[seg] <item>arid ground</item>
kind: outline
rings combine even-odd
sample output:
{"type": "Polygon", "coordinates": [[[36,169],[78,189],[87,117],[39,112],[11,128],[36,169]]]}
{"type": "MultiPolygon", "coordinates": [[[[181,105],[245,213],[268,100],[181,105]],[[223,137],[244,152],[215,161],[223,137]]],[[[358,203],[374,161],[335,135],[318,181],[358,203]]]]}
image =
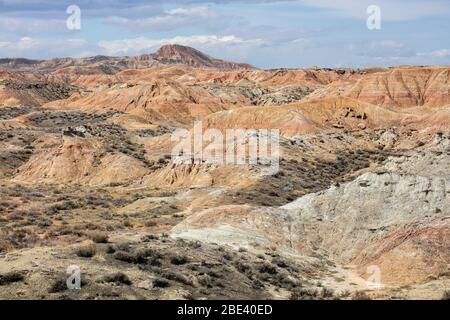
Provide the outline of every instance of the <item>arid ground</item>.
{"type": "Polygon", "coordinates": [[[154,54],[118,58],[98,56],[93,58],[48,60],[0,59],[0,299],[441,299],[450,295],[450,67],[403,67],[360,69],[290,69],[260,70],[248,65],[213,59],[191,48],[168,44],[154,54]],[[172,133],[179,128],[192,129],[195,120],[201,120],[205,129],[280,129],[280,172],[267,177],[254,165],[175,164],[172,160],[172,133]],[[81,290],[70,290],[66,283],[68,266],[79,266],[81,273],[81,290]],[[377,287],[369,285],[378,278],[377,287]]]}

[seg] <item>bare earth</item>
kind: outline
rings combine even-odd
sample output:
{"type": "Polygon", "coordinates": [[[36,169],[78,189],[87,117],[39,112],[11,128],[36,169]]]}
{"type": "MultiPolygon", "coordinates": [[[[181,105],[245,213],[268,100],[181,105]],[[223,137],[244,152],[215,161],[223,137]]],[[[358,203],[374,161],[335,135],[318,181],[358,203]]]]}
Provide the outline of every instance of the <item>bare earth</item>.
{"type": "Polygon", "coordinates": [[[354,70],[347,69],[259,70],[251,66],[214,59],[191,48],[168,45],[155,54],[123,58],[100,57],[43,61],[0,60],[0,299],[390,299],[441,299],[450,288],[450,67],[401,67],[354,70]],[[203,127],[224,130],[232,128],[280,129],[280,172],[267,177],[254,165],[174,164],[171,158],[171,134],[178,128],[192,129],[195,119],[203,122],[203,127]],[[82,290],[68,290],[66,268],[75,265],[81,269],[82,290]],[[379,270],[379,288],[372,288],[373,270],[379,270]]]}

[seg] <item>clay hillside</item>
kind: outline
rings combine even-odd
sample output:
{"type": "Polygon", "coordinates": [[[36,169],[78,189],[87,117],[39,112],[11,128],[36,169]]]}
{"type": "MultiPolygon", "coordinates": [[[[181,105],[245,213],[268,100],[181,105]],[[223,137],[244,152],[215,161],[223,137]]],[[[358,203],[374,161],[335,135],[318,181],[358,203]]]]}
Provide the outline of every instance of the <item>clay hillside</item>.
{"type": "Polygon", "coordinates": [[[111,57],[69,58],[46,60],[0,59],[0,298],[94,299],[441,299],[450,287],[450,67],[403,67],[358,69],[325,69],[319,68],[260,70],[250,65],[219,60],[190,47],[166,45],[155,53],[132,57],[111,57]],[[266,176],[257,164],[225,165],[205,163],[178,164],[170,157],[175,144],[171,134],[178,129],[192,130],[196,119],[202,121],[203,129],[280,129],[280,171],[266,176]],[[77,264],[83,271],[83,286],[80,291],[66,290],[66,267],[77,264]],[[378,287],[368,286],[376,270],[380,276],[378,287]]]}

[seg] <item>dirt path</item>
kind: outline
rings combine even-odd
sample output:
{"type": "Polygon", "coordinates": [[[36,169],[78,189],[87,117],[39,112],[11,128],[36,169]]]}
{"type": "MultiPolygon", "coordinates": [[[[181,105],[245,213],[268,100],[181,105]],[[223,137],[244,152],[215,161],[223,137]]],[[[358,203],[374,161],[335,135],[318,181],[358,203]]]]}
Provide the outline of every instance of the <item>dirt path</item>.
{"type": "Polygon", "coordinates": [[[333,289],[337,293],[341,293],[348,292],[352,293],[358,291],[365,291],[369,290],[366,280],[358,275],[354,266],[337,266],[331,271],[333,272],[322,281],[321,282],[324,287],[333,289]]]}

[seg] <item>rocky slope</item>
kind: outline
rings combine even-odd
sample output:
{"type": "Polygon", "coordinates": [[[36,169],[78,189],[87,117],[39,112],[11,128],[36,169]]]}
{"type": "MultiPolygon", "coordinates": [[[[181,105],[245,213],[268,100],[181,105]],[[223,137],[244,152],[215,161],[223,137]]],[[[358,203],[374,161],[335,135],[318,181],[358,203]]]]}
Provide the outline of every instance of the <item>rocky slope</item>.
{"type": "Polygon", "coordinates": [[[430,277],[438,278],[448,272],[450,225],[448,221],[450,184],[449,177],[403,176],[392,173],[367,173],[348,183],[314,194],[306,195],[280,208],[254,208],[246,206],[227,206],[204,210],[192,215],[172,230],[172,236],[193,240],[231,245],[237,247],[247,247],[257,251],[262,247],[276,247],[278,251],[295,256],[309,256],[319,252],[342,264],[356,264],[363,276],[366,272],[365,266],[377,265],[381,271],[383,285],[409,285],[425,281],[430,277]]]}
{"type": "Polygon", "coordinates": [[[69,98],[74,92],[79,91],[76,87],[59,83],[52,83],[41,81],[31,81],[24,79],[19,79],[15,80],[9,79],[0,80],[0,106],[4,105],[5,106],[40,106],[51,101],[69,98]]]}

